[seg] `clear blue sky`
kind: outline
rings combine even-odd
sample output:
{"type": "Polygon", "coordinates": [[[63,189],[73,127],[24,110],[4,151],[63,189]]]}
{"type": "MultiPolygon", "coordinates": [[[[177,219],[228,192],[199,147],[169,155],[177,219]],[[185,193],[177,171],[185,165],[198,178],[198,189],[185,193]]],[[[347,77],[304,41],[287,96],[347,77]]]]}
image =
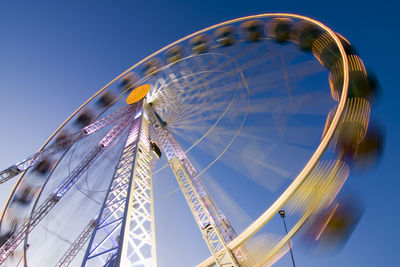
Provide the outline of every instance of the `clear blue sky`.
{"type": "MultiPolygon", "coordinates": [[[[380,166],[366,175],[350,177],[349,187],[357,190],[366,202],[366,212],[349,241],[341,252],[333,256],[314,258],[298,252],[298,266],[400,266],[398,259],[398,239],[400,235],[398,206],[400,202],[398,164],[400,144],[399,108],[398,101],[400,94],[396,81],[398,77],[398,50],[399,36],[395,18],[400,4],[396,1],[333,1],[327,2],[313,1],[138,1],[22,1],[0,1],[0,97],[1,112],[0,167],[4,168],[35,151],[58,125],[86,99],[110,80],[142,58],[177,39],[207,26],[242,16],[273,12],[290,12],[308,16],[322,22],[347,38],[356,46],[366,65],[377,74],[383,89],[383,93],[378,104],[374,108],[373,116],[381,120],[386,126],[386,149],[380,166]]],[[[7,182],[1,189],[0,203],[4,201],[11,184],[7,182]]],[[[280,266],[291,266],[286,255],[280,266]]]]}

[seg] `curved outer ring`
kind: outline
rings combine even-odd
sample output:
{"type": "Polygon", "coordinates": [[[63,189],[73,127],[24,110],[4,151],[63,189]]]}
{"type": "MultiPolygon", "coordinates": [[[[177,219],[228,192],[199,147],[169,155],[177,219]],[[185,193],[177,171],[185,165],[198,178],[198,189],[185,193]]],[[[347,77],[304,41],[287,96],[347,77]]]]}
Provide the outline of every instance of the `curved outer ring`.
{"type": "MultiPolygon", "coordinates": [[[[287,17],[305,20],[320,27],[326,31],[333,39],[339,49],[343,64],[343,74],[344,72],[342,94],[335,115],[329,128],[325,136],[316,150],[306,165],[290,185],[276,201],[260,216],[248,227],[231,242],[229,244],[229,248],[234,249],[241,245],[265,225],[278,211],[283,206],[305,179],[308,174],[312,171],[326,149],[335,131],[343,112],[345,105],[347,96],[349,77],[349,70],[348,61],[343,47],[340,41],[333,31],[323,24],[317,21],[307,17],[299,15],[286,13],[268,13],[243,17],[220,23],[209,27],[186,36],[166,46],[143,59],[126,70],[107,84],[86,101],[63,122],[44,143],[38,151],[42,150],[68,121],[94,98],[116,81],[129,72],[141,64],[171,47],[179,43],[197,35],[222,26],[250,19],[273,17],[287,17]]],[[[2,211],[1,215],[0,224],[3,219],[5,212],[10,200],[19,184],[24,176],[25,172],[20,177],[14,186],[2,211]]],[[[211,256],[201,264],[208,266],[213,263],[211,256]]]]}

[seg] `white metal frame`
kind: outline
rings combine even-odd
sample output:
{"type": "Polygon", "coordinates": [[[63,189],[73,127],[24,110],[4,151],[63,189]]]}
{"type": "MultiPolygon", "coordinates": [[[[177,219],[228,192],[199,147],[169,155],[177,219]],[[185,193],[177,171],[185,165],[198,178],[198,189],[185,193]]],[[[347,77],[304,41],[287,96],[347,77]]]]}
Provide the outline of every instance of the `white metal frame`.
{"type": "Polygon", "coordinates": [[[96,266],[100,263],[104,266],[156,266],[156,261],[153,212],[153,197],[151,176],[149,132],[149,124],[146,118],[142,113],[143,103],[139,103],[140,108],[136,114],[136,119],[133,124],[128,135],[127,140],[104,202],[99,215],[83,261],[82,266],[91,266],[93,261],[96,266]]]}

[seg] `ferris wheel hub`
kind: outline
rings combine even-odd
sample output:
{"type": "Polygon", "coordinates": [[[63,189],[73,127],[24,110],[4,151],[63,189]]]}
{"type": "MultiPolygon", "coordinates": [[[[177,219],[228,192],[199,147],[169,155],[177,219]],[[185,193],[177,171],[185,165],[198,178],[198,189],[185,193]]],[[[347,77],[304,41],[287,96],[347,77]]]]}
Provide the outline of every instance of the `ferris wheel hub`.
{"type": "Polygon", "coordinates": [[[127,104],[133,104],[141,100],[146,96],[149,91],[151,87],[150,84],[144,84],[142,85],[137,87],[133,89],[131,93],[128,96],[126,100],[127,104]]]}

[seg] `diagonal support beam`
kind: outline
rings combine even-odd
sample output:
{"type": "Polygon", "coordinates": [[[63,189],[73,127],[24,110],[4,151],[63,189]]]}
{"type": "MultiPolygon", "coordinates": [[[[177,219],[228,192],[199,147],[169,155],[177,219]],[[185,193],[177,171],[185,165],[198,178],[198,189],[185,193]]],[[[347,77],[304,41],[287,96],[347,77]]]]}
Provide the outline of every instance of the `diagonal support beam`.
{"type": "MultiPolygon", "coordinates": [[[[172,134],[168,129],[164,128],[164,130],[173,149],[175,153],[178,158],[182,163],[187,172],[190,176],[192,180],[193,185],[197,190],[207,209],[211,217],[214,221],[222,237],[226,244],[232,241],[237,235],[237,234],[226,217],[209,192],[203,182],[198,175],[196,170],[191,163],[183,150],[175,139],[172,134]]],[[[247,262],[251,261],[249,254],[244,246],[242,246],[232,251],[237,262],[242,266],[247,262]]]]}
{"type": "Polygon", "coordinates": [[[91,220],[89,223],[77,238],[71,245],[58,262],[56,263],[55,267],[66,267],[70,265],[70,264],[74,259],[78,253],[83,247],[90,237],[95,225],[95,220],[91,220]]]}
{"type": "Polygon", "coordinates": [[[217,214],[214,219],[212,215],[211,201],[206,205],[205,199],[206,193],[204,186],[200,186],[200,182],[194,178],[195,172],[193,167],[184,155],[184,153],[167,129],[162,126],[163,124],[150,106],[146,106],[150,122],[154,129],[156,137],[167,158],[180,187],[205,241],[215,260],[216,266],[224,266],[228,267],[239,266],[233,254],[228,248],[225,240],[215,219],[219,218],[217,214]]]}

